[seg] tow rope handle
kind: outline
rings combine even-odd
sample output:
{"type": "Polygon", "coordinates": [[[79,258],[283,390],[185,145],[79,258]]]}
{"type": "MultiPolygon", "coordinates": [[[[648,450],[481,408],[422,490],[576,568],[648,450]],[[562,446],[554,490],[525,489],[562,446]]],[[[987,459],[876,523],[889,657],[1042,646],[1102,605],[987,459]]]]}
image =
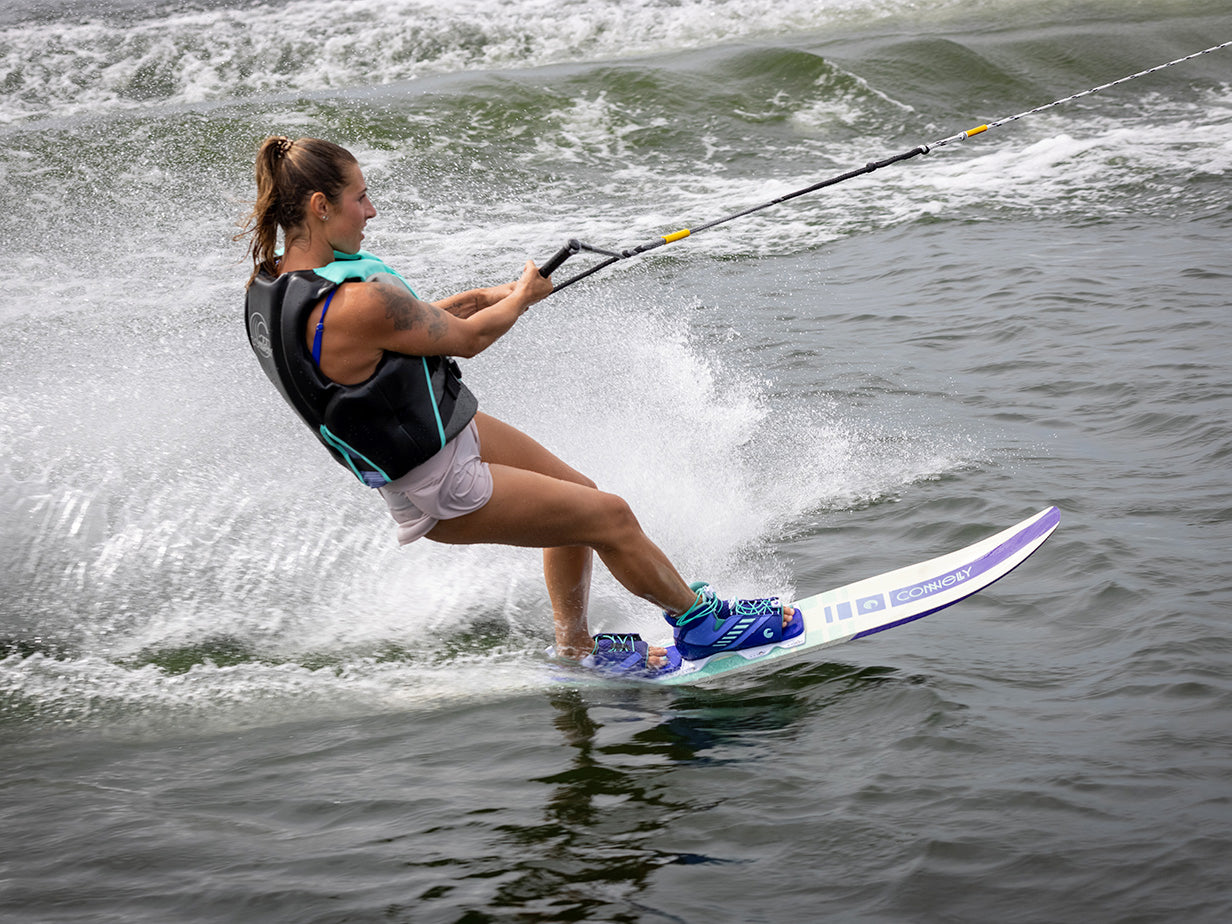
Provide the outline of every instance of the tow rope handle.
{"type": "MultiPolygon", "coordinates": [[[[583,251],[597,254],[606,258],[562,282],[554,284],[552,294],[615,263],[688,237],[693,232],[688,229],[682,229],[670,234],[658,237],[653,240],[620,252],[616,252],[597,247],[572,239],[543,264],[539,271],[544,278],[548,277],[566,260],[583,251]]],[[[697,229],[699,231],[737,216],[730,216],[697,229]]]]}
{"type": "Polygon", "coordinates": [[[575,239],[570,239],[565,246],[558,251],[539,268],[540,276],[544,278],[550,277],[554,271],[570,257],[581,251],[582,247],[581,243],[575,239]]]}
{"type": "MultiPolygon", "coordinates": [[[[607,267],[614,263],[632,256],[646,248],[647,244],[635,249],[617,253],[592,246],[574,238],[547,260],[539,270],[541,276],[547,278],[569,258],[583,251],[598,254],[606,258],[575,275],[553,286],[552,293],[558,292],[562,289],[607,267]]],[[[665,243],[660,238],[655,246],[665,243]]]]}

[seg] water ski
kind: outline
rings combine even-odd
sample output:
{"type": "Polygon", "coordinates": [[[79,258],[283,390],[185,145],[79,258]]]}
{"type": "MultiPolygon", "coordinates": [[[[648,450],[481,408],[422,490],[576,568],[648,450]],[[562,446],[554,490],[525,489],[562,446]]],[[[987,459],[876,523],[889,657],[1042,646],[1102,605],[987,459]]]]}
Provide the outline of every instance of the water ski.
{"type": "MultiPolygon", "coordinates": [[[[795,606],[803,614],[804,632],[784,641],[733,652],[725,652],[695,661],[680,658],[674,648],[668,649],[672,664],[680,664],[667,673],[619,675],[641,682],[665,684],[692,684],[739,671],[766,668],[773,662],[880,632],[947,608],[999,580],[1032,555],[1059,525],[1060,515],[1057,507],[1050,507],[1014,526],[964,548],[918,564],[907,566],[796,601],[795,606]]],[[[613,633],[607,636],[606,648],[628,646],[625,662],[641,648],[644,656],[645,643],[632,634],[613,633]]],[[[603,671],[580,669],[592,677],[603,671]]]]}

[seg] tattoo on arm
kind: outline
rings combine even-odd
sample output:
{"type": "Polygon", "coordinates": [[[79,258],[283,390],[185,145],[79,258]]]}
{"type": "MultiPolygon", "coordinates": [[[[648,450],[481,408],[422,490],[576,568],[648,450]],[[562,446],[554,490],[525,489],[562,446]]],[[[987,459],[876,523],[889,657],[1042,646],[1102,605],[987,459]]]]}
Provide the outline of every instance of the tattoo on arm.
{"type": "Polygon", "coordinates": [[[418,326],[425,327],[430,337],[435,340],[442,338],[448,331],[449,323],[445,313],[431,304],[420,301],[406,292],[378,284],[376,290],[382,300],[387,318],[393,321],[395,330],[401,331],[410,330],[418,326]]]}
{"type": "Polygon", "coordinates": [[[445,309],[458,318],[464,319],[472,316],[484,307],[474,292],[467,292],[456,296],[453,303],[445,309]]]}

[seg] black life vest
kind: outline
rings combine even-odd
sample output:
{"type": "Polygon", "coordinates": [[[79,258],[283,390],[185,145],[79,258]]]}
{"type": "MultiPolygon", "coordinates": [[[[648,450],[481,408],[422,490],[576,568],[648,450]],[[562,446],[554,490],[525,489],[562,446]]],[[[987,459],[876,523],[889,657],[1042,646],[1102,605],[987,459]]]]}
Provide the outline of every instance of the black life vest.
{"type": "Polygon", "coordinates": [[[316,304],[346,279],[365,279],[375,271],[393,272],[370,254],[360,253],[359,258],[337,254],[340,259],[321,269],[291,272],[276,276],[260,271],[247,289],[245,311],[249,342],[263,370],[282,395],[334,457],[366,485],[376,488],[395,480],[433,456],[467,426],[477,411],[477,399],[462,383],[458,365],[450,357],[421,357],[386,351],[372,377],[354,386],[333,382],[320,372],[305,341],[306,318],[316,304]]]}

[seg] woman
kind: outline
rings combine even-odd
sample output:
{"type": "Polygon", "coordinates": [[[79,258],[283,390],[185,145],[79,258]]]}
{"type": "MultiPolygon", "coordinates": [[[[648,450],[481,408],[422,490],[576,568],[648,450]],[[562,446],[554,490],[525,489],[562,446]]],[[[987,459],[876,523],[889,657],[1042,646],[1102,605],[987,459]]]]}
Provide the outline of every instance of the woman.
{"type": "Polygon", "coordinates": [[[678,665],[677,650],[689,659],[794,637],[803,630],[802,615],[774,599],[722,602],[703,582],[690,586],[643,531],[625,500],[606,492],[515,428],[479,411],[450,357],[474,357],[507,332],[530,306],[550,294],[552,286],[529,260],[516,282],[466,292],[432,303],[421,301],[399,275],[361,248],[366,223],[376,215],[359,164],[347,150],[323,139],[271,137],[262,144],[256,160],[257,202],[245,230],[254,264],[245,303],[251,344],[266,373],[336,459],[385,498],[404,544],[423,537],[446,544],[490,543],[542,548],[546,583],[553,609],[557,655],[576,660],[590,658],[612,670],[667,671],[678,665]],[[627,590],[661,608],[675,632],[676,649],[649,648],[635,636],[590,636],[586,615],[594,552],[627,590]],[[285,247],[276,249],[280,228],[285,247]]]}

